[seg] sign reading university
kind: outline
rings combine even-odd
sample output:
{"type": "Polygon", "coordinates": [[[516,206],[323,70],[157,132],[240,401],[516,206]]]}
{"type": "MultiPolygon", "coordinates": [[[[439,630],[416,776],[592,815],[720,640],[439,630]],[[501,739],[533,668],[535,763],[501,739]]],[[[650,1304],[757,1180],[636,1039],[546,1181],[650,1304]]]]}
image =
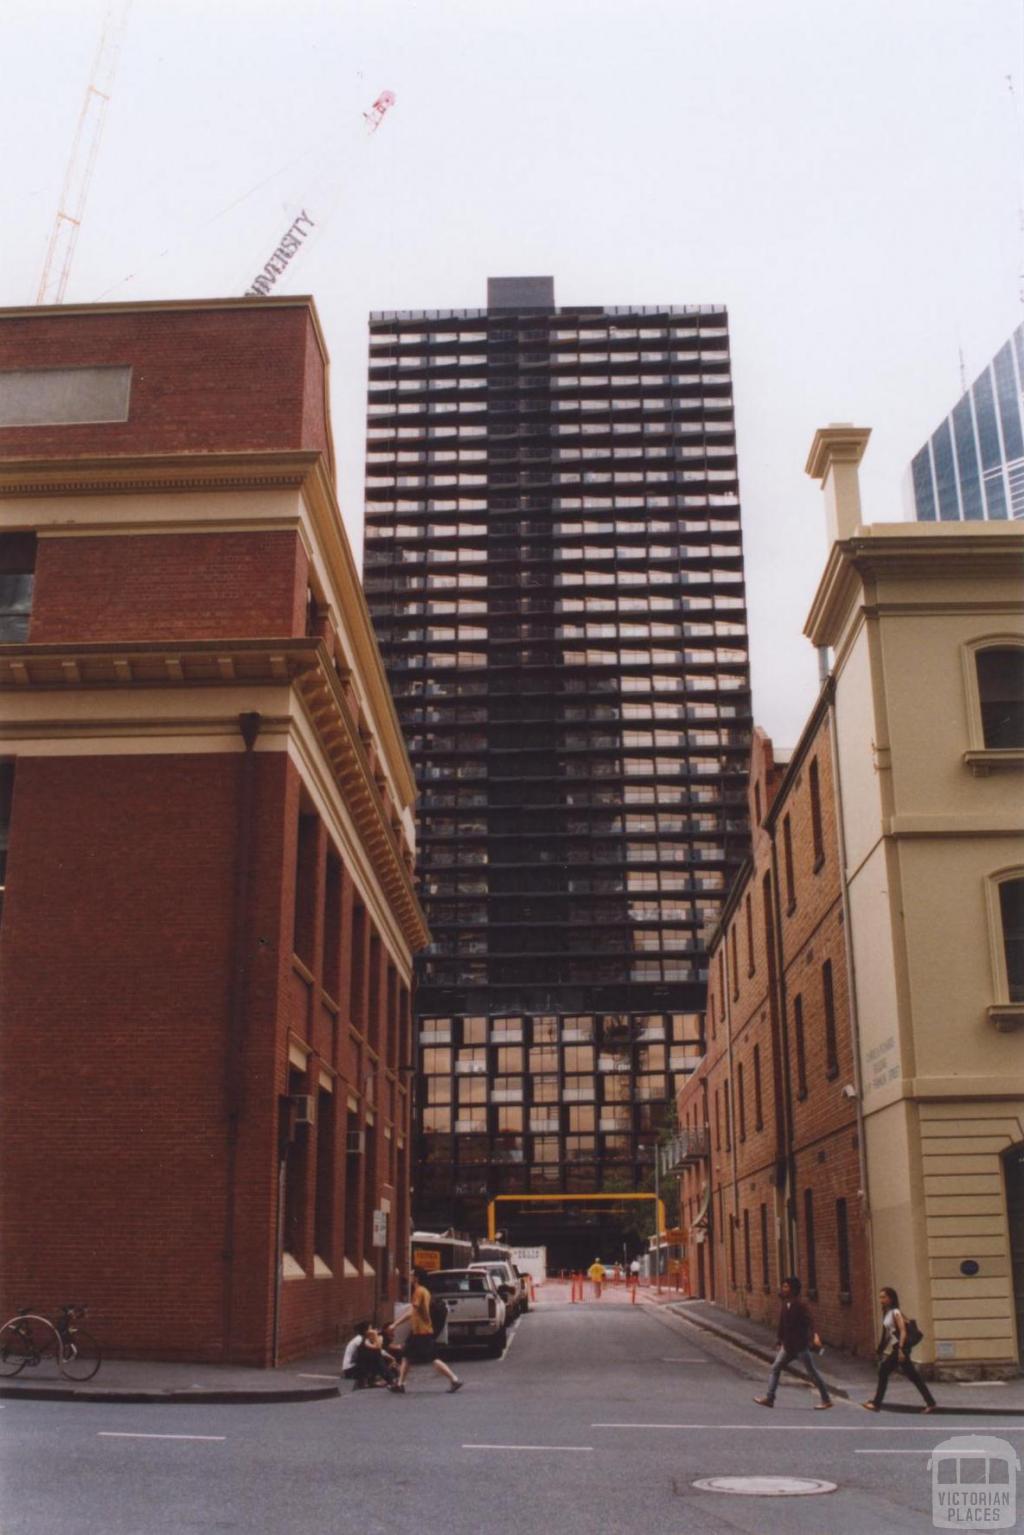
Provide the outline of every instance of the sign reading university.
{"type": "Polygon", "coordinates": [[[254,278],[250,288],[245,291],[245,296],[266,296],[301,247],[309,232],[315,225],[304,209],[282,237],[271,257],[265,264],[262,272],[254,278]]]}

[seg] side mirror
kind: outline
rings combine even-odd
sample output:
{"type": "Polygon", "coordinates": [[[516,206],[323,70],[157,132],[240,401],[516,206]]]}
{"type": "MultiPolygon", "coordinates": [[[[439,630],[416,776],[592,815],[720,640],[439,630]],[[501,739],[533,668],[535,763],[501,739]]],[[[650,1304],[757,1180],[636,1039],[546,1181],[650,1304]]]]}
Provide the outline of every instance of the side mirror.
{"type": "Polygon", "coordinates": [[[512,1289],[508,1286],[503,1284],[498,1287],[498,1292],[502,1299],[507,1302],[510,1298],[512,1294],[512,1289]]]}

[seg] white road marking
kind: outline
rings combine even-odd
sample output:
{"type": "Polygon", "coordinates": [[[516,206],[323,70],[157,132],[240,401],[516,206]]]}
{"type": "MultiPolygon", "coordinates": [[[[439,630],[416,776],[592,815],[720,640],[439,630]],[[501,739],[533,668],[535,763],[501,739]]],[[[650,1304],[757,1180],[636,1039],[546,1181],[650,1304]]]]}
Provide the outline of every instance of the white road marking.
{"type": "Polygon", "coordinates": [[[660,1362],[679,1363],[709,1363],[707,1359],[701,1356],[684,1356],[674,1357],[664,1356],[660,1362]]]}
{"type": "Polygon", "coordinates": [[[154,1433],[99,1431],[97,1437],[173,1440],[185,1440],[211,1442],[225,1442],[226,1436],[154,1433]]]}
{"type": "MultiPolygon", "coordinates": [[[[943,1425],[905,1425],[893,1423],[884,1425],[866,1424],[826,1424],[812,1423],[795,1425],[770,1423],[742,1424],[652,1423],[601,1422],[591,1424],[591,1428],[600,1429],[676,1430],[741,1431],[758,1430],[796,1432],[927,1432],[932,1434],[942,1431],[943,1425]]],[[[1024,1427],[997,1424],[987,1426],[994,1432],[1024,1434],[1024,1427]]]]}
{"type": "Polygon", "coordinates": [[[463,1450],[491,1450],[534,1451],[583,1452],[593,1452],[593,1447],[589,1446],[528,1445],[522,1444],[493,1444],[471,1443],[462,1445],[463,1450]]]}
{"type": "Polygon", "coordinates": [[[498,1362],[504,1362],[512,1346],[516,1332],[518,1331],[519,1324],[518,1320],[513,1327],[508,1332],[506,1345],[498,1362]]]}
{"type": "Polygon", "coordinates": [[[297,1372],[297,1378],[337,1382],[340,1376],[334,1375],[297,1372]]]}
{"type": "Polygon", "coordinates": [[[893,1449],[860,1448],[855,1449],[854,1453],[861,1454],[884,1455],[911,1455],[932,1453],[931,1447],[923,1447],[919,1449],[915,1448],[893,1449]]]}

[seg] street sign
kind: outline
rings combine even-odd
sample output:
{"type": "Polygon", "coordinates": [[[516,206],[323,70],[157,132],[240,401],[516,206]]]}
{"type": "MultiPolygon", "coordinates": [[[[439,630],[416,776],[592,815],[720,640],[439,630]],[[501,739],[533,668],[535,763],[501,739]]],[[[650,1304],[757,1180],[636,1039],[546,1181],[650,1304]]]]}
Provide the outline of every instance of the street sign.
{"type": "Polygon", "coordinates": [[[382,1248],[387,1246],[387,1212],[376,1208],[372,1215],[372,1246],[382,1248]]]}

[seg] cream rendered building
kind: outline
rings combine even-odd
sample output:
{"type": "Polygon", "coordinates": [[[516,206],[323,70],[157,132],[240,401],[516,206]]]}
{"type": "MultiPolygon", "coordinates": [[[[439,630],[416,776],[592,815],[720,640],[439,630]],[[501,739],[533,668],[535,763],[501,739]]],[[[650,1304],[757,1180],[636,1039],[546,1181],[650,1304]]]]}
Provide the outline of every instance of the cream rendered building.
{"type": "Polygon", "coordinates": [[[1024,1323],[1024,995],[1021,989],[1019,915],[1024,884],[1024,752],[1016,687],[1024,654],[1024,528],[1011,522],[862,524],[857,469],[869,432],[836,425],[817,432],[806,470],[823,484],[831,549],[805,630],[816,646],[831,648],[835,680],[839,823],[844,859],[858,1079],[855,1083],[865,1154],[865,1205],[874,1286],[893,1285],[926,1334],[917,1356],[949,1375],[1001,1374],[1020,1367],[1024,1323]],[[1001,736],[990,728],[993,707],[1003,726],[1001,736]]]}

